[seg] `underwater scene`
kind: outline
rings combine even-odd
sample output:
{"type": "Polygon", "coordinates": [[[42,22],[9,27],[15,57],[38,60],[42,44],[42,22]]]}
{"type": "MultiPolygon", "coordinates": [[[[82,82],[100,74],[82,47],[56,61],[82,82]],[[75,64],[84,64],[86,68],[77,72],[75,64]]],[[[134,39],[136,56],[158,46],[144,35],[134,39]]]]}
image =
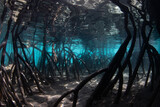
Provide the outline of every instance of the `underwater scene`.
{"type": "Polygon", "coordinates": [[[158,0],[0,0],[0,87],[0,106],[5,107],[88,107],[158,107],[160,94],[160,19],[159,4],[158,0]]]}

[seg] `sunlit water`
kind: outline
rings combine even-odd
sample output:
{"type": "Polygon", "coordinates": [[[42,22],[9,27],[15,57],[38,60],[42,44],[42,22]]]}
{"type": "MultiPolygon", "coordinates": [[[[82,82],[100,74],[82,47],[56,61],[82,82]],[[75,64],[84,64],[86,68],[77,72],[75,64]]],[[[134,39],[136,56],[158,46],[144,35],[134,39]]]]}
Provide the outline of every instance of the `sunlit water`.
{"type": "MultiPolygon", "coordinates": [[[[81,54],[86,54],[90,55],[91,57],[96,59],[102,55],[102,49],[103,51],[103,56],[107,56],[106,57],[111,59],[115,54],[118,50],[124,40],[124,38],[116,39],[115,40],[115,36],[112,36],[103,41],[105,41],[103,45],[104,45],[103,48],[101,47],[90,49],[92,48],[86,48],[88,49],[87,52],[88,52],[87,54],[84,46],[82,43],[82,40],[77,38],[72,40],[73,44],[71,45],[66,43],[64,46],[70,48],[74,54],[75,55],[78,57],[81,57],[81,54]]],[[[13,56],[13,48],[12,43],[10,40],[7,45],[6,52],[7,52],[7,56],[5,58],[5,62],[6,66],[8,64],[10,60],[8,56],[14,57],[13,56]]],[[[35,64],[37,66],[39,62],[43,56],[42,57],[42,52],[34,48],[35,64]]],[[[158,38],[150,40],[150,42],[157,50],[160,54],[160,38],[158,38]]],[[[33,47],[29,46],[31,47],[25,48],[25,51],[27,56],[30,60],[30,62],[33,62],[33,47]]],[[[46,51],[50,54],[48,55],[52,55],[52,45],[47,44],[46,49],[46,51]]],[[[36,44],[36,47],[41,50],[43,49],[43,43],[40,43],[36,44]]],[[[136,44],[135,51],[139,52],[139,45],[136,44]]],[[[19,49],[19,53],[24,57],[24,56],[21,49],[19,49]]],[[[100,40],[98,44],[98,41],[95,45],[93,42],[93,46],[97,47],[96,46],[101,42],[100,40]]],[[[129,48],[130,47],[127,47],[127,51],[129,48]]],[[[62,45],[59,47],[62,48],[62,45]]],[[[0,56],[2,53],[1,51],[0,56]]],[[[67,52],[66,55],[68,55],[67,52]]],[[[61,54],[62,56],[64,55],[62,54],[61,54]]],[[[73,61],[71,61],[72,64],[73,61]]],[[[56,43],[55,46],[56,48],[56,43]]],[[[57,51],[56,49],[55,51],[57,51]]],[[[72,60],[74,59],[70,59],[72,60]]]]}

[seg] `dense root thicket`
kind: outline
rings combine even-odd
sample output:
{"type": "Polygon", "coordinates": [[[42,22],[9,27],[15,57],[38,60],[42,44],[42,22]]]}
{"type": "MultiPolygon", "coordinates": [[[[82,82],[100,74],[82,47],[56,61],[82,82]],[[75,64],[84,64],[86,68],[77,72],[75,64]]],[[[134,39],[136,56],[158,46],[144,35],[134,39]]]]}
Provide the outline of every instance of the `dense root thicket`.
{"type": "MultiPolygon", "coordinates": [[[[141,30],[139,35],[137,32],[137,23],[134,18],[133,13],[128,9],[130,8],[124,5],[118,0],[111,0],[113,3],[120,7],[121,10],[124,14],[124,23],[125,27],[124,27],[127,34],[127,38],[124,41],[120,47],[118,51],[110,63],[108,67],[99,71],[95,72],[89,76],[84,79],[76,88],[65,93],[60,97],[54,105],[54,107],[57,107],[60,102],[63,98],[72,93],[73,93],[74,97],[73,103],[72,107],[76,107],[76,105],[78,98],[78,93],[83,86],[89,81],[96,76],[104,72],[105,72],[99,83],[96,87],[94,91],[89,98],[86,103],[86,107],[93,106],[97,103],[93,103],[96,101],[105,100],[110,90],[111,91],[117,82],[119,84],[116,97],[115,96],[114,104],[118,104],[119,103],[122,96],[123,83],[124,79],[123,74],[125,69],[128,67],[129,69],[128,78],[129,76],[127,87],[125,92],[124,93],[124,97],[125,97],[129,94],[137,75],[138,77],[138,70],[140,66],[143,62],[143,58],[146,51],[147,52],[149,59],[149,66],[147,74],[148,75],[144,77],[142,77],[146,79],[145,86],[151,87],[151,91],[152,95],[147,97],[149,97],[150,101],[145,103],[147,104],[145,106],[151,107],[153,104],[155,100],[158,93],[159,87],[159,81],[160,83],[159,74],[160,71],[159,66],[159,60],[160,56],[155,48],[150,44],[149,45],[149,41],[153,28],[151,22],[146,19],[147,15],[146,14],[145,7],[143,7],[145,2],[142,3],[142,9],[140,9],[135,6],[131,7],[130,9],[136,9],[136,11],[140,14],[144,21],[140,23],[143,25],[139,25],[140,30],[141,30]],[[131,59],[135,45],[137,34],[142,37],[142,44],[141,49],[138,56],[134,69],[131,65],[130,59],[131,59]],[[132,30],[128,27],[129,23],[130,20],[132,26],[133,32],[131,32],[132,30]],[[131,43],[128,53],[126,49],[129,43],[130,41],[131,43]],[[148,79],[151,74],[151,81],[149,85],[148,84],[148,79]],[[147,33],[146,30],[150,30],[147,33]],[[125,57],[125,53],[127,53],[126,55],[125,57]]],[[[133,105],[134,102],[130,102],[130,106],[133,105]]]]}
{"type": "MultiPolygon", "coordinates": [[[[95,64],[89,68],[85,61],[77,56],[72,52],[71,48],[65,46],[64,40],[60,37],[53,37],[59,41],[57,44],[58,56],[55,50],[54,44],[55,40],[48,42],[47,38],[47,34],[50,33],[50,29],[52,29],[52,35],[55,35],[56,26],[56,20],[61,16],[60,13],[67,14],[62,12],[63,9],[70,9],[70,16],[64,24],[65,28],[70,25],[73,32],[78,32],[79,23],[84,24],[86,19],[78,15],[81,11],[85,12],[86,8],[80,10],[80,6],[73,5],[63,0],[56,0],[53,2],[48,0],[46,1],[37,0],[31,1],[23,0],[25,1],[15,0],[2,0],[3,10],[1,14],[0,29],[0,36],[1,38],[3,26],[7,25],[4,35],[3,40],[1,40],[0,49],[2,53],[1,57],[0,72],[0,106],[2,105],[12,107],[16,106],[20,107],[24,104],[27,104],[26,95],[33,94],[33,90],[31,88],[32,85],[35,84],[39,92],[43,92],[40,85],[47,84],[51,81],[53,81],[56,76],[64,77],[69,80],[73,78],[79,80],[81,79],[79,75],[87,74],[91,74],[82,80],[78,86],[72,90],[66,92],[57,100],[53,106],[57,107],[60,102],[69,94],[73,94],[73,107],[76,107],[79,91],[93,78],[103,73],[103,75],[100,80],[100,81],[87,101],[86,107],[94,106],[96,101],[103,101],[116,84],[118,84],[117,94],[116,95],[113,102],[114,104],[118,104],[121,100],[122,94],[125,99],[129,94],[137,77],[139,77],[140,70],[140,66],[144,64],[143,59],[145,56],[145,52],[148,56],[147,62],[149,62],[148,71],[143,73],[147,75],[142,77],[145,79],[145,87],[149,87],[152,94],[150,97],[150,101],[145,104],[149,107],[152,106],[159,92],[160,88],[160,56],[156,49],[149,43],[154,27],[154,23],[151,21],[159,22],[156,17],[160,17],[155,15],[152,19],[152,14],[148,11],[150,0],[135,0],[136,4],[141,4],[141,7],[138,7],[131,2],[127,4],[123,3],[125,0],[122,1],[118,0],[111,0],[111,2],[120,8],[123,13],[124,17],[124,26],[125,32],[127,36],[124,40],[117,52],[112,59],[107,67],[92,73],[90,69],[94,65],[100,66],[103,61],[98,64],[93,60],[89,61],[95,64]],[[22,34],[30,25],[34,28],[33,35],[33,42],[28,46],[33,47],[32,56],[27,57],[27,46],[24,42],[22,34]],[[41,49],[36,46],[38,44],[35,37],[38,29],[38,27],[42,30],[43,36],[42,40],[43,48],[41,49]],[[140,50],[134,67],[131,61],[134,55],[133,52],[138,39],[140,44],[140,50]],[[39,61],[37,67],[35,64],[35,59],[34,50],[40,51],[43,57],[39,61]],[[11,40],[13,51],[13,56],[9,56],[6,50],[7,45],[9,40],[11,40]],[[125,92],[123,92],[124,78],[124,72],[127,68],[128,74],[127,86],[125,92]],[[7,56],[10,60],[10,68],[5,66],[5,60],[7,56]],[[47,44],[51,43],[52,47],[52,51],[50,54],[47,50],[47,44]],[[85,69],[88,72],[81,72],[85,69]],[[151,16],[148,19],[148,13],[151,16]],[[69,60],[73,60],[73,62],[69,62],[69,60]],[[14,89],[18,87],[18,91],[14,89]],[[14,13],[17,11],[18,15],[14,13]],[[20,95],[16,94],[20,92],[20,95]],[[129,47],[129,50],[126,49],[129,47]]],[[[58,33],[66,35],[70,30],[65,30],[61,27],[58,33]]],[[[105,5],[109,1],[104,1],[98,6],[96,11],[105,5]]],[[[90,15],[94,16],[93,10],[90,10],[90,15]]],[[[59,18],[61,19],[58,24],[62,24],[63,19],[59,18]]],[[[159,27],[157,24],[157,30],[159,27]]]]}

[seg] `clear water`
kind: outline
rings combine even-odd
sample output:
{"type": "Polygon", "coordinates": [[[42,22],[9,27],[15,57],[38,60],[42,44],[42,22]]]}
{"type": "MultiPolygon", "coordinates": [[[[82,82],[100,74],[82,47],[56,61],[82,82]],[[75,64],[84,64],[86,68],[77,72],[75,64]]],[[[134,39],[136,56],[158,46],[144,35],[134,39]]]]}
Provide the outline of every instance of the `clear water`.
{"type": "MultiPolygon", "coordinates": [[[[81,58],[81,56],[85,54],[88,55],[96,60],[97,59],[103,58],[104,56],[109,59],[111,59],[115,54],[118,50],[122,43],[124,39],[125,38],[121,38],[118,34],[116,38],[116,36],[111,36],[106,38],[108,39],[103,39],[103,41],[98,40],[90,41],[90,45],[91,43],[93,47],[88,47],[83,45],[82,40],[78,38],[75,38],[71,39],[69,43],[67,44],[67,41],[64,46],[70,48],[75,55],[79,58],[81,58]],[[72,43],[71,45],[70,43],[71,41],[72,43]],[[117,38],[118,36],[118,40],[117,38]],[[88,49],[85,49],[86,48],[88,49]]],[[[160,54],[160,37],[156,37],[151,39],[150,42],[158,51],[160,54]]],[[[35,60],[35,65],[37,66],[40,60],[43,56],[42,57],[42,52],[34,48],[35,54],[34,52],[35,60]]],[[[31,62],[33,62],[33,57],[32,53],[33,51],[33,47],[27,47],[29,48],[25,48],[25,50],[26,54],[30,61],[31,62]]],[[[6,51],[9,56],[13,57],[13,49],[12,42],[10,41],[8,41],[6,51]]],[[[52,55],[52,45],[48,43],[46,47],[46,51],[51,55],[52,55]]],[[[37,45],[36,43],[36,47],[41,50],[43,49],[43,43],[41,42],[40,41],[37,45]]],[[[7,55],[5,58],[5,65],[8,65],[9,63],[9,58],[7,55]]],[[[139,45],[136,44],[136,48],[135,46],[136,51],[139,51],[139,45]]],[[[19,49],[19,53],[24,57],[24,56],[21,49],[19,49]]],[[[73,63],[73,59],[71,57],[71,63],[73,63]]],[[[62,46],[63,46],[61,43],[60,47],[62,50],[62,46]]],[[[63,58],[64,53],[62,53],[61,55],[63,58]]],[[[66,51],[66,55],[68,55],[69,57],[69,55],[66,51]]],[[[56,47],[57,46],[55,42],[55,49],[56,47]]],[[[2,52],[0,52],[0,55],[2,55],[2,52]]],[[[57,50],[54,51],[58,52],[57,50]]],[[[2,39],[1,40],[2,42],[2,39]]],[[[27,42],[26,43],[27,45],[27,42]]],[[[128,48],[129,50],[129,47],[128,48]]],[[[66,49],[67,51],[67,48],[66,49]]]]}

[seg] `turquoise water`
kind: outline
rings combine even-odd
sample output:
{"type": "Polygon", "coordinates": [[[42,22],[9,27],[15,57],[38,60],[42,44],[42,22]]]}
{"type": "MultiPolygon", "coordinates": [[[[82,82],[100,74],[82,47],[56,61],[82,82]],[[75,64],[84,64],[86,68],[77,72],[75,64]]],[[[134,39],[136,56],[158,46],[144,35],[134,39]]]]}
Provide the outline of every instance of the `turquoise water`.
{"type": "MultiPolygon", "coordinates": [[[[108,58],[112,58],[118,50],[121,45],[121,44],[123,41],[123,39],[115,39],[114,37],[110,37],[106,39],[101,46],[103,46],[103,48],[98,45],[102,42],[101,41],[97,42],[99,41],[94,42],[90,42],[94,47],[87,48],[87,50],[85,50],[85,46],[82,44],[82,40],[77,38],[71,40],[72,44],[70,44],[70,41],[68,44],[66,43],[65,42],[64,47],[66,47],[70,48],[75,55],[80,58],[83,53],[83,55],[85,54],[91,57],[96,59],[100,59],[102,55],[103,56],[106,56],[108,58]]],[[[35,60],[35,65],[37,66],[40,60],[43,56],[42,57],[42,52],[36,49],[34,49],[35,53],[34,52],[35,60]]],[[[160,38],[156,38],[155,40],[150,40],[150,42],[158,51],[160,54],[160,38]]],[[[33,47],[29,47],[25,49],[26,54],[32,64],[33,61],[33,57],[32,53],[33,51],[33,47]]],[[[13,49],[12,42],[10,41],[8,41],[6,51],[9,56],[13,57],[13,49]]],[[[50,55],[52,55],[52,45],[48,44],[47,43],[46,50],[50,55]]],[[[40,43],[36,44],[36,47],[41,50],[43,49],[43,43],[40,43]]],[[[5,58],[5,65],[8,65],[9,63],[9,58],[7,55],[5,58]]],[[[19,53],[24,57],[24,56],[21,49],[19,49],[19,53]]],[[[70,59],[71,63],[73,63],[73,59],[72,58],[70,59]]],[[[66,52],[65,55],[68,56],[70,55],[66,52]]],[[[62,53],[61,55],[63,58],[64,53],[62,53]]],[[[61,43],[60,47],[62,50],[62,45],[61,43]]],[[[58,53],[58,51],[56,50],[55,49],[56,53],[58,53]]],[[[57,46],[55,43],[55,47],[57,46]]],[[[1,51],[0,54],[1,56],[1,51]]],[[[135,49],[137,49],[136,47],[135,49]]],[[[138,48],[138,45],[137,46],[138,48]]],[[[129,50],[129,47],[128,48],[129,50]]],[[[67,51],[67,48],[66,49],[67,51]]]]}
{"type": "Polygon", "coordinates": [[[157,50],[160,55],[160,38],[155,39],[157,40],[151,40],[150,42],[157,50]]]}

